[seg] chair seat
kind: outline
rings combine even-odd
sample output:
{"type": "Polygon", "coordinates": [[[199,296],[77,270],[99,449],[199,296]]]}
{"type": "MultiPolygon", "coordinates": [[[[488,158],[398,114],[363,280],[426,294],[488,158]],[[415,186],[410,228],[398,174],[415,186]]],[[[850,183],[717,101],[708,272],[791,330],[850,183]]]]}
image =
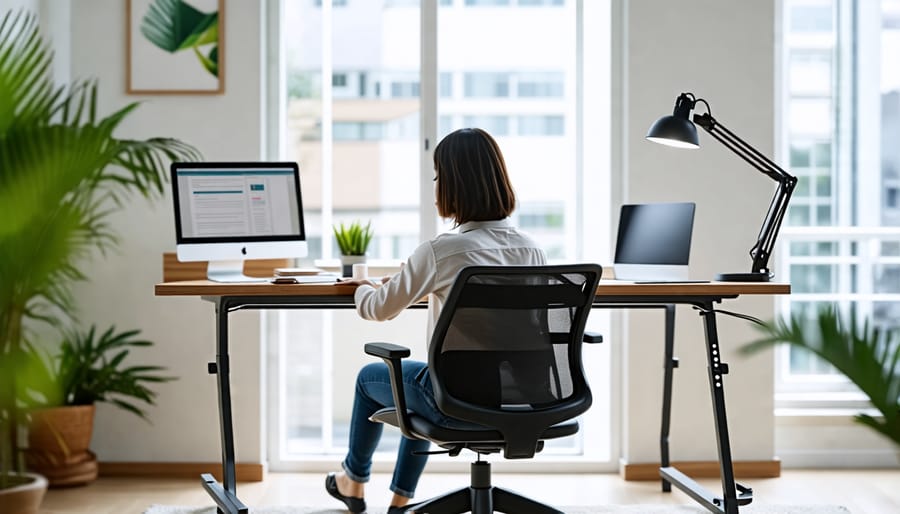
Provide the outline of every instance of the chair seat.
{"type": "MultiPolygon", "coordinates": [[[[473,429],[451,428],[438,425],[412,411],[408,410],[412,431],[422,439],[429,440],[441,446],[449,444],[471,445],[488,445],[500,447],[504,445],[503,435],[499,431],[487,428],[481,429],[473,429]]],[[[577,420],[568,420],[551,426],[542,433],[540,439],[543,440],[569,436],[578,432],[579,426],[577,420]]],[[[396,408],[388,407],[377,411],[370,417],[371,421],[384,423],[394,426],[399,426],[396,408]]]]}

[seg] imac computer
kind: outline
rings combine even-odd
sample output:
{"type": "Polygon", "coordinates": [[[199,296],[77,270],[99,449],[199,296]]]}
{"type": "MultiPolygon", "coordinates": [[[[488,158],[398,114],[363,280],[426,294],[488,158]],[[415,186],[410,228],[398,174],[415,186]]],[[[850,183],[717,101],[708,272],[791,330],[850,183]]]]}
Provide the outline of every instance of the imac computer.
{"type": "Polygon", "coordinates": [[[171,167],[176,234],[176,248],[178,261],[208,261],[207,275],[210,280],[221,282],[265,281],[269,279],[247,277],[243,273],[243,261],[250,259],[293,258],[305,257],[308,251],[304,223],[298,165],[293,162],[174,162],[171,167]]]}

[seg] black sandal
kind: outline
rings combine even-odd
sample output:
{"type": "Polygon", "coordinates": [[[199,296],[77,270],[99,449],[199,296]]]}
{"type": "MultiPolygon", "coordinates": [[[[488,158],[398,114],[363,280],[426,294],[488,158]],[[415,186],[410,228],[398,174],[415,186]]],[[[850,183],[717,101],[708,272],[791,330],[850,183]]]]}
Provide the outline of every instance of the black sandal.
{"type": "Polygon", "coordinates": [[[364,498],[344,496],[339,492],[336,480],[336,476],[334,472],[330,472],[326,477],[325,482],[326,491],[333,497],[343,502],[349,511],[355,514],[364,513],[366,510],[366,504],[364,498]]]}

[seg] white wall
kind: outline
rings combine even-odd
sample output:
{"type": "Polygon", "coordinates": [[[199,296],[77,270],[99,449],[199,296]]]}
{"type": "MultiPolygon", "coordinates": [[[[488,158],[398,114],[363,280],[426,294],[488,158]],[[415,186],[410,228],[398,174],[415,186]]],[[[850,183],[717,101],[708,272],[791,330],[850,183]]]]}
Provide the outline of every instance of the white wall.
{"type": "MultiPolygon", "coordinates": [[[[773,149],[773,74],[774,66],[773,1],[746,2],[703,0],[676,2],[636,1],[624,2],[625,74],[620,77],[624,93],[622,137],[624,201],[694,200],[698,206],[691,274],[707,278],[720,271],[748,271],[750,262],[747,255],[772,192],[772,183],[702,133],[702,150],[683,153],[643,141],[649,123],[670,110],[678,93],[689,90],[709,100],[721,121],[768,154],[773,149]]],[[[212,306],[195,298],[154,298],[153,285],[161,280],[161,253],[175,248],[169,197],[151,204],[136,199],[114,222],[123,236],[122,252],[91,263],[91,281],[77,289],[84,319],[125,328],[136,327],[157,344],[142,360],[165,366],[181,379],[159,387],[158,406],[150,411],[152,425],[104,405],[99,408],[93,447],[102,461],[216,461],[219,454],[214,377],[205,373],[206,362],[215,358],[212,306]]],[[[74,78],[97,77],[100,83],[102,111],[108,112],[136,99],[144,102],[121,132],[127,137],[174,136],[196,145],[207,159],[253,159],[261,156],[261,3],[230,0],[226,2],[225,95],[136,97],[125,95],[125,3],[118,0],[79,0],[71,9],[71,71],[74,78]]],[[[662,366],[660,313],[642,312],[630,315],[628,339],[608,338],[609,344],[623,344],[626,399],[623,410],[623,458],[632,463],[658,460],[658,425],[662,366]]],[[[772,375],[771,354],[740,360],[732,349],[754,335],[746,322],[719,318],[725,360],[733,368],[725,383],[735,459],[768,459],[773,457],[772,375]]],[[[676,351],[683,365],[676,372],[672,449],[674,459],[716,459],[700,322],[695,312],[679,309],[676,351]]],[[[232,316],[232,378],[237,456],[241,462],[263,462],[261,370],[258,313],[246,312],[232,316]]],[[[764,317],[772,316],[772,299],[740,299],[722,307],[764,317]]]]}
{"type": "MultiPolygon", "coordinates": [[[[179,380],[159,386],[158,406],[148,412],[153,425],[107,405],[99,405],[92,447],[101,461],[218,461],[220,454],[215,376],[206,374],[206,363],[215,360],[213,306],[196,298],[156,298],[152,286],[161,281],[162,253],[174,250],[174,225],[170,197],[151,203],[138,198],[112,220],[122,238],[121,253],[91,261],[90,282],[77,288],[83,320],[96,321],[101,327],[138,328],[157,345],[139,359],[166,366],[179,380]]],[[[260,2],[227,1],[225,16],[225,95],[134,96],[125,94],[125,4],[119,0],[79,0],[71,5],[71,71],[74,79],[94,77],[99,81],[101,112],[108,113],[134,100],[143,103],[121,129],[120,137],[146,138],[156,136],[174,137],[195,145],[207,160],[254,160],[262,157],[261,137],[262,9],[260,2]]],[[[232,379],[237,459],[243,462],[262,462],[261,367],[258,312],[241,312],[231,316],[232,379]]]]}
{"type": "MultiPolygon", "coordinates": [[[[756,171],[701,130],[699,151],[681,151],[647,142],[644,137],[651,123],[664,114],[671,114],[677,95],[686,91],[708,100],[718,121],[770,156],[774,147],[774,1],[745,2],[713,0],[662,2],[636,0],[625,2],[624,44],[625,60],[621,86],[624,96],[622,139],[625,176],[622,181],[622,199],[628,202],[669,201],[695,201],[697,205],[690,271],[693,278],[711,278],[718,272],[743,272],[751,270],[749,254],[774,190],[774,181],[756,171]]],[[[737,460],[766,460],[774,457],[772,354],[746,359],[736,356],[736,348],[756,335],[748,322],[718,316],[723,362],[730,364],[731,372],[724,380],[733,457],[737,460]]],[[[659,461],[658,441],[662,383],[662,313],[633,311],[629,317],[625,356],[625,400],[623,410],[623,460],[631,463],[659,461]]],[[[686,307],[677,308],[675,350],[681,364],[675,371],[671,447],[673,460],[715,460],[717,456],[701,323],[698,313],[686,307]]],[[[773,299],[744,297],[720,306],[764,318],[773,317],[773,299]]]]}

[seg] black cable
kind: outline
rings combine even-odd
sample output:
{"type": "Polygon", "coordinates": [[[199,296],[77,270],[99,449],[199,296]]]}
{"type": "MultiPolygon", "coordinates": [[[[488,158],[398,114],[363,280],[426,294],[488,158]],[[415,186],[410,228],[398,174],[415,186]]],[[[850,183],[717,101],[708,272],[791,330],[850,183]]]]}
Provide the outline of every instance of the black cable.
{"type": "Polygon", "coordinates": [[[726,310],[718,309],[705,309],[696,305],[692,307],[696,310],[701,311],[701,315],[704,315],[712,313],[719,313],[750,321],[759,325],[765,326],[765,322],[753,316],[749,315],[726,310]]]}

